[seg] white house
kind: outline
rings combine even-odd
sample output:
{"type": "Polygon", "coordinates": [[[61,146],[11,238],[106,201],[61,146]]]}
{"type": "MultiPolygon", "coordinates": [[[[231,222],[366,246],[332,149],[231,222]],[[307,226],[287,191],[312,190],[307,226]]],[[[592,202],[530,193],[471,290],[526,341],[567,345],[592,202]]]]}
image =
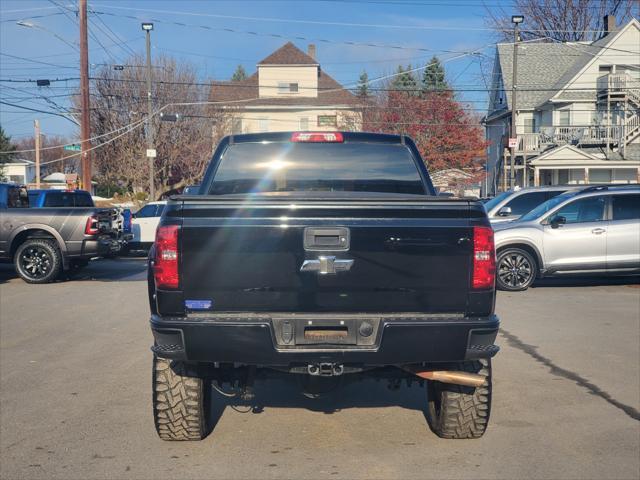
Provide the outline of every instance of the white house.
{"type": "MultiPolygon", "coordinates": [[[[640,23],[634,18],[624,26],[616,27],[614,17],[607,17],[608,33],[596,42],[557,43],[553,42],[519,42],[517,53],[515,179],[519,186],[594,183],[637,183],[640,178],[640,23]]],[[[508,146],[512,118],[511,99],[514,45],[510,43],[497,45],[489,109],[485,122],[487,139],[491,142],[488,151],[489,193],[505,189],[509,178],[510,152],[508,146]]]]}
{"type": "Polygon", "coordinates": [[[308,53],[304,52],[289,42],[258,63],[256,72],[241,82],[217,82],[212,86],[209,99],[216,102],[222,102],[224,110],[231,115],[232,119],[229,126],[230,133],[244,133],[309,130],[331,130],[340,129],[357,130],[361,128],[362,120],[357,97],[343,87],[323,70],[315,57],[315,45],[309,45],[308,53]]]}
{"type": "Polygon", "coordinates": [[[33,161],[17,158],[13,158],[1,164],[0,167],[5,178],[10,182],[21,184],[27,184],[33,182],[35,178],[35,166],[33,161]]]}

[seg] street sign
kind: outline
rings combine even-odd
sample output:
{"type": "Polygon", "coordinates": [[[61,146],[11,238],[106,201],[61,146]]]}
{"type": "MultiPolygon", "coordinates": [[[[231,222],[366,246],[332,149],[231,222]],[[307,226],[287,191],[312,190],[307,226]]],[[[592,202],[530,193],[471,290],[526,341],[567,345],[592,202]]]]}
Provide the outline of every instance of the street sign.
{"type": "Polygon", "coordinates": [[[80,144],[69,144],[71,145],[66,145],[62,148],[65,150],[71,151],[75,151],[79,152],[81,151],[81,147],[80,144]]]}
{"type": "Polygon", "coordinates": [[[511,148],[516,148],[517,146],[517,138],[509,138],[508,141],[508,147],[511,148]]]}
{"type": "Polygon", "coordinates": [[[146,156],[149,158],[156,158],[157,155],[156,150],[157,149],[147,149],[146,152],[146,156]]]}

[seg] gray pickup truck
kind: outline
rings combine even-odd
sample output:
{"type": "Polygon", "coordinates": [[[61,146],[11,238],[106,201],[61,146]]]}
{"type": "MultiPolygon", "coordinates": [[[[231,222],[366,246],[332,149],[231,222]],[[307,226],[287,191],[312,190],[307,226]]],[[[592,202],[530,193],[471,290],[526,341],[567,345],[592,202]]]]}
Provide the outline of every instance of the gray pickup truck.
{"type": "Polygon", "coordinates": [[[29,208],[28,190],[23,186],[0,182],[0,261],[13,262],[19,276],[28,283],[42,284],[55,281],[63,271],[76,267],[86,265],[91,258],[107,254],[114,246],[110,210],[92,207],[59,207],[29,208]]]}

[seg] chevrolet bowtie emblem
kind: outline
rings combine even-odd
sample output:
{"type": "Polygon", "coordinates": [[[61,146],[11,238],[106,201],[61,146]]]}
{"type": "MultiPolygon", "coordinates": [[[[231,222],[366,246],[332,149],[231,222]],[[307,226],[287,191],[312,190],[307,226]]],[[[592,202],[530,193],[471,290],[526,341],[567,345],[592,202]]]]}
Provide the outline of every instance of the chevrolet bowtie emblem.
{"type": "Polygon", "coordinates": [[[322,275],[327,274],[335,274],[339,272],[351,270],[350,269],[355,261],[351,259],[338,259],[334,256],[321,256],[317,259],[304,261],[300,269],[301,272],[317,272],[322,275]]]}

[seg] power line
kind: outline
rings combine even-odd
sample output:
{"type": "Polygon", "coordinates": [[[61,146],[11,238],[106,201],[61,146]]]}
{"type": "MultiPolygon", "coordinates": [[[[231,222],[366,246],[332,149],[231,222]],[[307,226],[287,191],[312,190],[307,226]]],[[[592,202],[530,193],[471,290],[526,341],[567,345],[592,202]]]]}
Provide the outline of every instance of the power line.
{"type": "MultiPolygon", "coordinates": [[[[77,11],[63,5],[61,5],[55,0],[49,0],[49,2],[61,9],[64,15],[74,26],[79,27],[79,23],[77,18],[72,17],[67,13],[70,12],[77,16],[77,11]]],[[[113,54],[106,48],[95,34],[88,28],[88,33],[91,37],[114,62],[118,62],[117,61],[113,54]]]]}
{"type": "Polygon", "coordinates": [[[35,60],[24,57],[9,54],[3,53],[0,52],[0,55],[16,59],[30,62],[45,65],[54,67],[67,69],[68,68],[73,69],[77,69],[77,67],[74,67],[61,65],[35,60]]]}
{"type": "MultiPolygon", "coordinates": [[[[174,25],[182,27],[190,27],[204,29],[210,31],[217,31],[255,36],[274,38],[285,40],[298,40],[321,43],[354,46],[362,46],[376,48],[386,48],[398,50],[423,51],[426,52],[463,53],[458,51],[444,50],[436,50],[420,47],[407,47],[399,45],[391,45],[368,42],[342,41],[338,41],[320,38],[311,38],[299,35],[290,36],[274,33],[263,33],[252,31],[241,30],[225,27],[213,27],[208,25],[192,24],[172,21],[154,18],[150,18],[149,21],[157,23],[161,23],[174,25]]],[[[110,12],[93,11],[98,15],[105,15],[122,18],[127,18],[132,20],[139,21],[137,17],[131,15],[117,14],[110,12]]]]}
{"type": "Polygon", "coordinates": [[[110,39],[116,42],[114,45],[118,46],[122,50],[128,55],[136,56],[136,52],[127,45],[127,42],[123,41],[102,19],[99,15],[95,15],[95,13],[90,7],[88,12],[94,14],[95,18],[113,35],[106,34],[110,39]]]}
{"type": "MultiPolygon", "coordinates": [[[[322,61],[322,65],[339,65],[360,64],[385,63],[409,61],[414,62],[419,60],[423,60],[427,57],[425,55],[397,58],[365,60],[339,62],[341,61],[333,62],[322,61]]],[[[163,47],[159,47],[158,45],[153,45],[154,49],[186,55],[208,58],[219,60],[226,60],[240,62],[255,62],[255,59],[251,59],[232,57],[227,57],[204,54],[197,52],[191,52],[163,47]]],[[[434,50],[433,52],[437,53],[440,51],[434,50]]]]}
{"type": "Polygon", "coordinates": [[[43,15],[31,15],[26,17],[10,19],[2,20],[1,19],[0,23],[7,23],[12,22],[12,23],[24,20],[27,18],[31,20],[32,19],[40,19],[64,14],[61,12],[56,12],[51,14],[43,15]]]}
{"type": "MultiPolygon", "coordinates": [[[[46,114],[59,116],[68,120],[71,121],[68,117],[60,113],[55,112],[51,111],[46,111],[23,106],[0,100],[0,104],[3,104],[29,111],[46,114]]],[[[8,153],[6,152],[1,152],[4,153],[8,153]]]]}
{"type": "Polygon", "coordinates": [[[33,11],[48,10],[54,9],[56,7],[37,7],[33,8],[21,9],[8,10],[4,10],[3,13],[17,13],[33,11]]]}
{"type": "MultiPolygon", "coordinates": [[[[44,100],[56,110],[64,115],[69,115],[65,108],[59,105],[48,96],[40,94],[42,95],[37,95],[38,98],[44,100]]],[[[24,93],[32,93],[28,91],[20,88],[3,85],[1,85],[2,88],[6,88],[24,93]]],[[[66,117],[73,122],[77,124],[77,121],[73,118],[66,117]]],[[[34,100],[25,100],[33,102],[34,100]]]]}
{"type": "MultiPolygon", "coordinates": [[[[99,8],[134,11],[144,13],[158,13],[172,15],[203,17],[249,21],[281,23],[291,24],[294,23],[299,24],[352,27],[379,28],[385,28],[411,30],[432,30],[477,31],[495,31],[495,29],[487,27],[473,27],[464,25],[458,26],[434,26],[383,24],[372,24],[348,22],[325,21],[296,19],[291,19],[264,17],[237,16],[229,15],[215,14],[203,12],[191,12],[128,7],[100,4],[93,4],[99,8]]],[[[534,29],[530,30],[523,30],[523,32],[545,32],[574,33],[579,31],[573,30],[561,30],[534,29]]],[[[599,31],[581,30],[578,32],[590,33],[599,31]]]]}
{"type": "MultiPolygon", "coordinates": [[[[250,88],[256,88],[256,85],[244,85],[236,83],[216,81],[206,82],[186,82],[154,80],[154,84],[167,85],[200,86],[217,87],[250,88]]],[[[440,90],[442,92],[456,93],[457,92],[480,92],[503,91],[503,88],[451,88],[440,90]]],[[[299,87],[299,90],[308,90],[317,91],[321,93],[339,90],[349,90],[357,88],[357,82],[353,82],[352,86],[344,86],[339,88],[307,87],[299,87]]],[[[90,77],[90,81],[102,81],[126,83],[145,83],[145,80],[95,77],[90,77]]],[[[388,92],[421,92],[422,88],[391,88],[371,87],[371,91],[388,92]]],[[[519,92],[535,92],[558,91],[558,88],[519,88],[519,92]]],[[[35,83],[39,80],[31,79],[0,79],[0,82],[19,83],[35,83]]],[[[80,77],[69,77],[63,78],[47,79],[51,82],[61,82],[78,81],[80,77]]],[[[584,88],[576,88],[564,89],[568,91],[596,92],[598,88],[592,87],[586,87],[584,88]]],[[[411,71],[405,71],[399,74],[395,73],[383,78],[391,77],[410,72],[411,71]]],[[[627,91],[631,88],[624,88],[620,91],[627,91]]],[[[414,70],[419,70],[425,68],[421,66],[414,70]]],[[[372,82],[380,79],[374,79],[369,82],[372,82]]]]}

